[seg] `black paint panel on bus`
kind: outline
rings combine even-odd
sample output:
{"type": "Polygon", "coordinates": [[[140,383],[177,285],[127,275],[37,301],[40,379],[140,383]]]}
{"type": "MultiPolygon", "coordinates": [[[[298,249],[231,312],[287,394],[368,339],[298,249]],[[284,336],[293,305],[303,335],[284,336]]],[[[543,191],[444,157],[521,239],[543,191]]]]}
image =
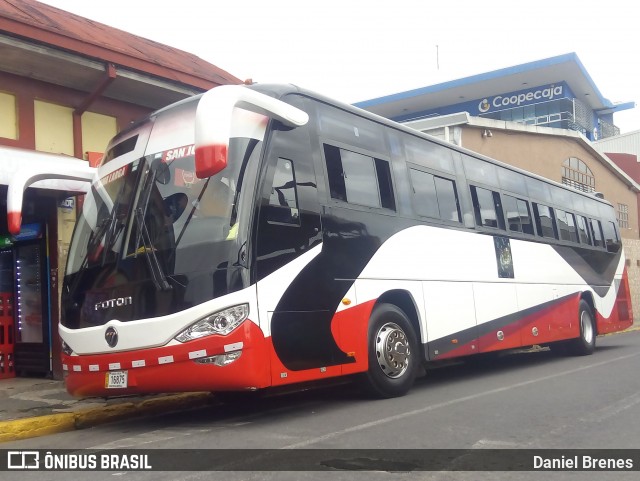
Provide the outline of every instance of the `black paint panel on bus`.
{"type": "Polygon", "coordinates": [[[578,247],[560,246],[553,246],[556,251],[597,294],[602,297],[606,294],[610,287],[613,283],[614,277],[623,250],[619,250],[614,254],[605,251],[578,247]]]}

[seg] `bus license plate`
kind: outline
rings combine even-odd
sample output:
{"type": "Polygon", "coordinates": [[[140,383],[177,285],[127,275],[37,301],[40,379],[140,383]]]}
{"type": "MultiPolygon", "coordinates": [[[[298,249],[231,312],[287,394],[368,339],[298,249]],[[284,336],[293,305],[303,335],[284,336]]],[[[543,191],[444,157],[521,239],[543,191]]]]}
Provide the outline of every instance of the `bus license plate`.
{"type": "Polygon", "coordinates": [[[105,373],[105,387],[109,389],[116,388],[126,388],[128,384],[128,371],[112,371],[105,373]]]}

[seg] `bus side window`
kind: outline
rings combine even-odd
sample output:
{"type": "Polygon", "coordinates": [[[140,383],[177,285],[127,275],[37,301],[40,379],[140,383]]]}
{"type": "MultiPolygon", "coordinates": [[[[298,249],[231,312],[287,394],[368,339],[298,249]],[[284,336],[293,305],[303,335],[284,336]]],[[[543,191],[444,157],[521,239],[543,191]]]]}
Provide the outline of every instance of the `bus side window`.
{"type": "Polygon", "coordinates": [[[448,221],[461,222],[461,217],[459,203],[456,190],[455,181],[444,178],[435,176],[436,189],[440,213],[442,219],[448,221]]]}
{"type": "Polygon", "coordinates": [[[270,211],[267,219],[270,221],[299,225],[299,214],[294,167],[292,161],[282,158],[278,158],[271,188],[271,192],[269,200],[270,211]]]}
{"type": "Polygon", "coordinates": [[[604,240],[602,233],[601,223],[599,220],[591,219],[591,226],[593,235],[594,243],[595,247],[605,247],[604,240]]]}
{"type": "Polygon", "coordinates": [[[418,169],[409,168],[410,177],[413,195],[412,198],[415,211],[419,216],[441,219],[447,221],[461,222],[458,200],[454,181],[442,177],[436,176],[418,169]]]}
{"type": "Polygon", "coordinates": [[[578,214],[577,219],[578,232],[580,243],[588,245],[592,245],[590,232],[588,227],[587,218],[578,214]]]}
{"type": "Polygon", "coordinates": [[[578,243],[578,236],[575,218],[574,214],[570,213],[567,213],[567,222],[569,227],[569,231],[570,239],[573,242],[578,243]]]}
{"type": "Polygon", "coordinates": [[[575,223],[574,214],[566,212],[556,208],[556,216],[560,233],[560,239],[567,241],[578,242],[578,237],[575,223]]]}
{"type": "Polygon", "coordinates": [[[324,144],[325,161],[327,170],[331,198],[347,202],[347,198],[345,182],[339,148],[331,145],[324,144]]]}
{"type": "Polygon", "coordinates": [[[553,213],[552,209],[545,205],[534,203],[534,212],[538,234],[543,237],[558,239],[558,236],[556,230],[553,213]]]}
{"type": "Polygon", "coordinates": [[[497,228],[501,229],[505,229],[504,216],[503,216],[499,193],[475,186],[470,186],[477,226],[497,228]]]}
{"type": "Polygon", "coordinates": [[[409,171],[413,195],[412,195],[414,210],[420,216],[432,218],[440,218],[440,215],[435,187],[434,177],[432,174],[415,169],[410,168],[409,171]]]}
{"type": "Polygon", "coordinates": [[[532,235],[534,234],[530,211],[528,202],[524,200],[507,195],[504,195],[504,199],[503,201],[507,215],[507,220],[509,231],[519,232],[532,235]]]}
{"type": "Polygon", "coordinates": [[[388,161],[329,145],[324,143],[324,150],[331,198],[363,206],[395,210],[396,208],[390,169],[388,161]]]}
{"type": "Polygon", "coordinates": [[[610,222],[605,222],[603,228],[606,247],[609,252],[617,252],[620,248],[620,240],[617,233],[615,225],[613,222],[609,221],[610,222]]]}

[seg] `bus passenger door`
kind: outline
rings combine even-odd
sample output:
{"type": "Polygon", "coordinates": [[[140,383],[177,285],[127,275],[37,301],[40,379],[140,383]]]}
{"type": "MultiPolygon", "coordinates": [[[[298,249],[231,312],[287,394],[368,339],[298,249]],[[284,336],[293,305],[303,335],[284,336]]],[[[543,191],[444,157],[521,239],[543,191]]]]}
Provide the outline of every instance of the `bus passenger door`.
{"type": "Polygon", "coordinates": [[[326,297],[322,295],[322,286],[328,281],[323,279],[321,258],[322,236],[316,180],[309,137],[305,126],[294,129],[274,129],[267,141],[266,164],[261,175],[257,217],[257,235],[254,249],[260,322],[263,333],[270,334],[273,347],[271,362],[273,385],[316,379],[319,372],[324,376],[339,374],[344,355],[337,346],[331,330],[332,311],[324,305],[326,297]]]}

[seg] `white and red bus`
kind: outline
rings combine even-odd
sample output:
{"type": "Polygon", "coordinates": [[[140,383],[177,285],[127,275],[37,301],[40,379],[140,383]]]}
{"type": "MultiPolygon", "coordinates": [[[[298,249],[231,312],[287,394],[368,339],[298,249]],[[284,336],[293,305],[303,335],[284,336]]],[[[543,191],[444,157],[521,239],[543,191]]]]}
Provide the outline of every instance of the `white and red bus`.
{"type": "Polygon", "coordinates": [[[377,116],[289,85],[223,86],[158,111],[115,137],[93,179],[74,233],[64,280],[60,330],[67,389],[76,396],[99,396],[178,391],[246,391],[354,374],[374,394],[383,398],[406,394],[422,366],[434,361],[533,345],[551,345],[582,355],[593,353],[597,335],[628,328],[633,322],[625,261],[614,210],[608,202],[443,142],[377,116]]]}

